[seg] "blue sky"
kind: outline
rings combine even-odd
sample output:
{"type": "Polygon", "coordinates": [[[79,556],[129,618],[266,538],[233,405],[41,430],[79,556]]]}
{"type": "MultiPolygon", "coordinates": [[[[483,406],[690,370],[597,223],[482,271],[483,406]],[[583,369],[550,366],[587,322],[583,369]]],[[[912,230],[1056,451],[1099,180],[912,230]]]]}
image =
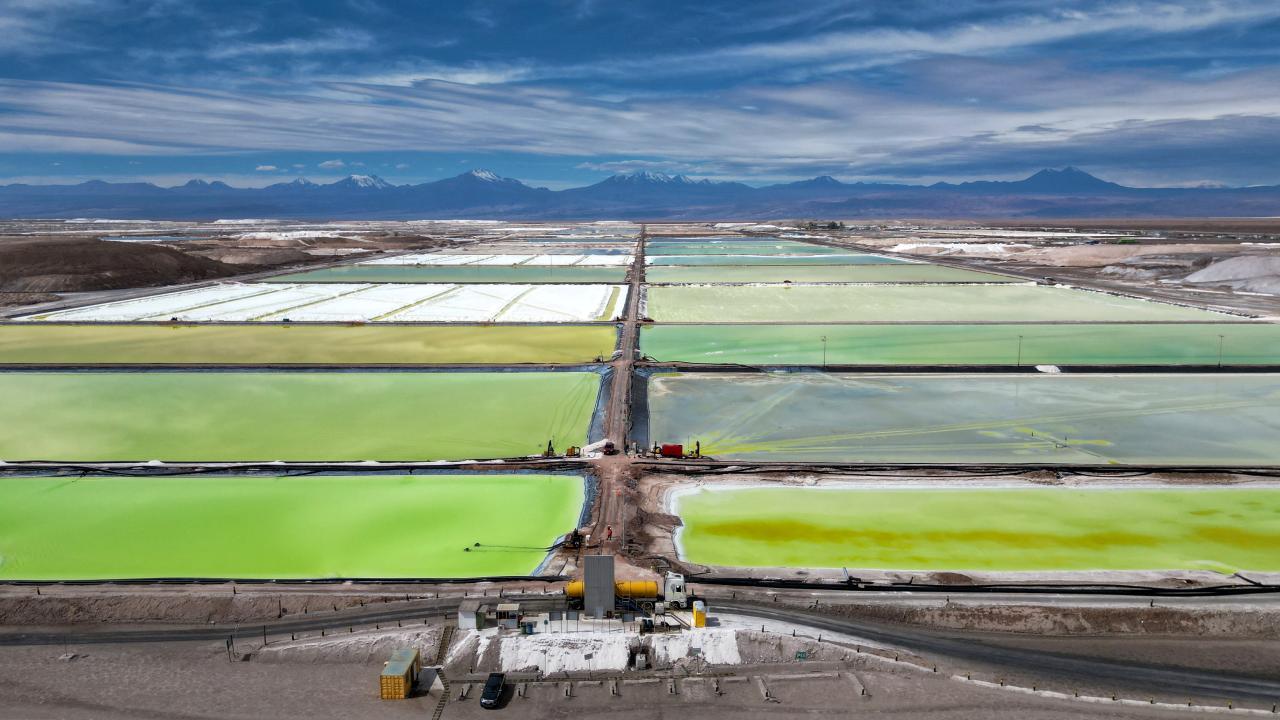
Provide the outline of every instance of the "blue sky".
{"type": "Polygon", "coordinates": [[[617,171],[652,170],[760,184],[829,174],[845,180],[924,182],[1024,176],[1042,167],[1076,165],[1108,179],[1141,185],[1280,184],[1280,3],[1275,0],[1128,1],[976,0],[623,2],[601,0],[477,1],[0,0],[0,182],[72,182],[95,178],[177,184],[192,176],[258,186],[302,176],[321,182],[351,174],[378,174],[394,182],[422,182],[480,167],[554,188],[591,183],[617,171]]]}

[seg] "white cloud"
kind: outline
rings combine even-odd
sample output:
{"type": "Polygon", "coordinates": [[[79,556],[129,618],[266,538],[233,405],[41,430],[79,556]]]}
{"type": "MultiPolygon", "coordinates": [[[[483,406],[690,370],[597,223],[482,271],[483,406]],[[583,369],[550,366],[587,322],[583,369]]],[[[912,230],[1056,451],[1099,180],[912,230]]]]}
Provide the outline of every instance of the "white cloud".
{"type": "Polygon", "coordinates": [[[300,56],[367,49],[375,43],[374,37],[366,31],[340,28],[330,30],[314,37],[302,38],[293,38],[269,42],[244,42],[216,45],[203,53],[206,57],[217,60],[233,59],[250,56],[285,55],[300,56]]]}
{"type": "Polygon", "coordinates": [[[276,172],[279,168],[274,165],[259,165],[254,169],[259,172],[276,172]]]}
{"type": "MultiPolygon", "coordinates": [[[[489,85],[516,82],[535,79],[539,74],[530,63],[469,63],[461,65],[448,65],[432,63],[400,63],[388,71],[355,76],[332,76],[326,79],[337,82],[351,82],[406,87],[433,80],[468,85],[489,85]]],[[[563,74],[562,70],[544,69],[552,76],[563,74]]]]}
{"type": "MultiPolygon", "coordinates": [[[[1280,4],[1270,0],[1216,0],[1212,2],[1176,4],[1160,0],[1134,0],[1124,3],[1113,3],[1089,12],[1050,10],[1012,14],[1011,19],[980,24],[968,23],[929,30],[878,28],[811,34],[789,39],[723,46],[704,51],[660,53],[641,60],[627,59],[559,69],[563,76],[691,75],[760,69],[778,70],[787,66],[809,66],[789,76],[793,82],[809,76],[843,72],[895,64],[915,58],[945,56],[992,57],[1036,46],[1099,35],[1122,34],[1125,42],[1136,42],[1136,38],[1192,32],[1229,24],[1266,22],[1280,17],[1280,4]]],[[[541,68],[535,74],[541,77],[557,77],[555,69],[541,68]]]]}
{"type": "MultiPolygon", "coordinates": [[[[1280,68],[1200,79],[1155,76],[1149,72],[1093,72],[1087,77],[1054,63],[951,60],[907,64],[898,69],[918,92],[903,93],[846,81],[743,88],[693,96],[648,96],[636,101],[601,101],[583,93],[543,86],[489,87],[429,81],[410,88],[333,82],[316,89],[296,85],[288,94],[237,93],[152,85],[97,85],[0,80],[0,152],[82,152],[135,155],[182,155],[242,152],[470,152],[477,149],[558,156],[620,158],[591,168],[603,170],[654,169],[703,176],[788,176],[813,170],[852,177],[906,163],[951,165],[966,144],[1011,154],[1095,140],[1156,123],[1195,122],[1202,138],[1228,127],[1247,128],[1240,118],[1280,118],[1280,68]]],[[[338,158],[319,163],[321,169],[338,170],[350,164],[338,158]]]]}
{"type": "Polygon", "coordinates": [[[411,166],[407,163],[399,163],[395,165],[395,169],[403,170],[407,169],[411,166]]]}

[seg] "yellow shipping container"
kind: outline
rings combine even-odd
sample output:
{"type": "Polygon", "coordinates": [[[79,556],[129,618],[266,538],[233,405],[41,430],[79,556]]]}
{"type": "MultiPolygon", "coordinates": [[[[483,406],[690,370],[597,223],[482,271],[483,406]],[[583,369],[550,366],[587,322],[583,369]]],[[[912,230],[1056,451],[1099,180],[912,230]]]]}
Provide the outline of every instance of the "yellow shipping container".
{"type": "Polygon", "coordinates": [[[421,662],[420,655],[417,649],[402,649],[394,652],[390,660],[385,663],[380,678],[379,694],[381,699],[408,699],[421,669],[421,662]]]}

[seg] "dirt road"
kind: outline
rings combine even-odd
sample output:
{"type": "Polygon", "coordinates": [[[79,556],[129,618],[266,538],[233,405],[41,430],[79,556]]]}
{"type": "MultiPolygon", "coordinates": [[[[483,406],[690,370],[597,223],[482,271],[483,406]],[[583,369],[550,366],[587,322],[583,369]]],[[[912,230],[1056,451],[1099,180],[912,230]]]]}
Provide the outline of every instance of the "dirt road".
{"type": "Polygon", "coordinates": [[[647,228],[642,224],[629,274],[629,289],[620,335],[618,356],[610,363],[613,373],[610,395],[604,414],[604,435],[615,442],[622,452],[593,462],[600,485],[591,533],[591,545],[597,545],[600,552],[616,554],[626,541],[626,528],[634,512],[634,504],[627,500],[632,489],[627,486],[633,458],[628,452],[631,426],[630,399],[632,376],[636,362],[640,317],[640,296],[644,281],[647,228]]]}

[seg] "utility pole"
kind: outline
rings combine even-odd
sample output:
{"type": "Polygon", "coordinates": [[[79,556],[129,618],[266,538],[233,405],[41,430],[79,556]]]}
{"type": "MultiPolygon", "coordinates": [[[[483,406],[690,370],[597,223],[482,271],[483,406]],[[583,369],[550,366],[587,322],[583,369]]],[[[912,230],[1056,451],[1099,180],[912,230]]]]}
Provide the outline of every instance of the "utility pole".
{"type": "Polygon", "coordinates": [[[826,335],[822,335],[820,339],[822,343],[822,365],[825,370],[827,363],[827,343],[828,339],[826,335]]]}
{"type": "Polygon", "coordinates": [[[1024,335],[1018,335],[1018,339],[1017,360],[1016,364],[1019,368],[1021,365],[1023,339],[1024,335]]]}
{"type": "Polygon", "coordinates": [[[1223,359],[1223,347],[1225,336],[1219,333],[1218,356],[1217,368],[1222,369],[1223,359]]]}

